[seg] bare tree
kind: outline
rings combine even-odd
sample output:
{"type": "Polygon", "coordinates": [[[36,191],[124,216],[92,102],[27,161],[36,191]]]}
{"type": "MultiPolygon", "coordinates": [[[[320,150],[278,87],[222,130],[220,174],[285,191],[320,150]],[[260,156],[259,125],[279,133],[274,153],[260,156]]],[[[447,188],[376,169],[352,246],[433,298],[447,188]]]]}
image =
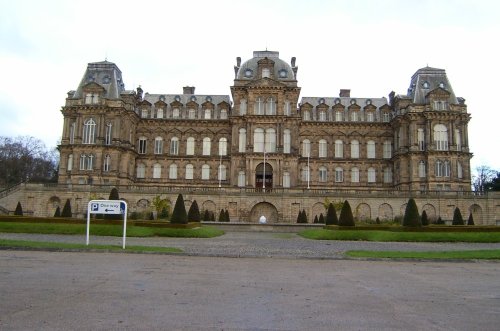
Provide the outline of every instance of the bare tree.
{"type": "Polygon", "coordinates": [[[479,192],[485,192],[485,191],[489,182],[490,184],[496,176],[498,172],[485,165],[481,165],[481,166],[476,167],[476,173],[473,177],[472,184],[474,191],[479,192]]]}

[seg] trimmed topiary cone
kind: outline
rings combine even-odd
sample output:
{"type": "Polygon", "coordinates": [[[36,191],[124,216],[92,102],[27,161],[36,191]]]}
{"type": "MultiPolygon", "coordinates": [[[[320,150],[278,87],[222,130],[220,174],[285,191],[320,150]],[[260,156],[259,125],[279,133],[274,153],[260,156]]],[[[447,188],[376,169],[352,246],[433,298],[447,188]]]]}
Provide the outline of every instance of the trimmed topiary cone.
{"type": "Polygon", "coordinates": [[[463,217],[462,216],[459,208],[457,206],[454,211],[453,222],[452,220],[452,225],[464,225],[463,217]]]}
{"type": "Polygon", "coordinates": [[[16,208],[14,212],[14,215],[19,216],[23,216],[23,212],[22,207],[20,202],[18,200],[18,204],[17,202],[16,208]]]}
{"type": "Polygon", "coordinates": [[[339,226],[355,226],[354,220],[351,208],[349,203],[346,199],[344,203],[345,204],[343,204],[338,222],[339,226]]]}
{"type": "Polygon", "coordinates": [[[182,194],[179,194],[174,207],[171,218],[171,223],[176,224],[186,224],[188,223],[187,214],[186,212],[184,200],[182,194]]]}
{"type": "Polygon", "coordinates": [[[402,225],[404,226],[413,227],[418,227],[422,226],[422,223],[419,214],[417,206],[414,199],[410,198],[408,202],[406,207],[402,225]]]}
{"type": "Polygon", "coordinates": [[[320,217],[319,217],[318,221],[320,224],[324,224],[325,223],[325,219],[322,213],[320,213],[320,217]]]}
{"type": "Polygon", "coordinates": [[[472,213],[470,213],[469,216],[467,223],[467,225],[475,225],[474,222],[472,213]]]}
{"type": "Polygon", "coordinates": [[[319,223],[319,220],[317,215],[315,215],[313,222],[313,223],[317,224],[315,223],[319,223]]]}
{"type": "Polygon", "coordinates": [[[188,222],[200,222],[201,218],[198,205],[196,201],[197,200],[194,200],[189,209],[188,214],[188,222]]]}
{"type": "Polygon", "coordinates": [[[71,200],[67,199],[64,206],[62,211],[61,213],[61,217],[72,217],[72,214],[70,201],[71,200]]]}
{"type": "Polygon", "coordinates": [[[421,220],[421,222],[423,226],[428,226],[429,224],[429,220],[426,212],[425,209],[422,213],[421,220]]]}
{"type": "Polygon", "coordinates": [[[330,203],[328,207],[326,219],[326,225],[338,225],[338,220],[335,208],[333,204],[334,203],[330,203]]]}
{"type": "Polygon", "coordinates": [[[60,208],[58,205],[55,211],[54,216],[55,217],[61,217],[61,213],[60,208]]]}

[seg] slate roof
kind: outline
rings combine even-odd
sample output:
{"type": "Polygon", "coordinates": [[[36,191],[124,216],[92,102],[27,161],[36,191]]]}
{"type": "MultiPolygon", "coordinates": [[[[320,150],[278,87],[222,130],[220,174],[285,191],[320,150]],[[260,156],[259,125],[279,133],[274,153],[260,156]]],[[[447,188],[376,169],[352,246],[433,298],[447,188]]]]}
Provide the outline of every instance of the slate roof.
{"type": "Polygon", "coordinates": [[[75,98],[82,98],[83,96],[82,88],[89,83],[94,82],[102,86],[106,91],[104,97],[110,99],[118,99],[123,91],[125,91],[125,87],[120,69],[114,63],[106,61],[89,63],[81,81],[73,96],[75,98]]]}
{"type": "Polygon", "coordinates": [[[454,93],[451,85],[447,77],[445,70],[443,69],[434,68],[427,66],[416,71],[414,75],[412,76],[410,86],[406,95],[412,99],[413,103],[420,104],[426,104],[426,95],[431,91],[441,87],[451,93],[450,96],[449,102],[455,104],[459,103],[454,93]]]}
{"type": "Polygon", "coordinates": [[[257,78],[258,66],[258,61],[267,57],[269,59],[275,62],[274,67],[274,79],[279,80],[295,80],[296,78],[291,66],[283,60],[279,58],[279,52],[275,51],[264,51],[253,51],[253,58],[246,61],[241,65],[238,71],[237,75],[237,79],[246,79],[251,80],[257,78]],[[253,77],[245,77],[245,70],[250,69],[254,72],[253,77]],[[286,70],[287,74],[287,77],[283,78],[279,76],[279,70],[286,70]]]}
{"type": "Polygon", "coordinates": [[[159,101],[163,98],[163,100],[166,104],[170,104],[176,100],[176,96],[179,100],[178,101],[184,105],[192,101],[193,101],[200,105],[210,100],[210,102],[216,105],[224,101],[230,105],[231,105],[231,101],[229,95],[210,95],[188,94],[155,94],[145,93],[143,99],[154,105],[155,103],[159,101]]]}
{"type": "Polygon", "coordinates": [[[376,107],[379,108],[384,105],[388,104],[386,97],[378,98],[367,98],[345,97],[301,97],[301,104],[308,103],[315,107],[321,104],[320,100],[324,99],[324,103],[330,108],[336,104],[336,100],[340,100],[340,104],[342,104],[345,108],[351,105],[352,100],[355,100],[357,105],[362,108],[368,105],[367,101],[371,101],[371,104],[376,107]]]}

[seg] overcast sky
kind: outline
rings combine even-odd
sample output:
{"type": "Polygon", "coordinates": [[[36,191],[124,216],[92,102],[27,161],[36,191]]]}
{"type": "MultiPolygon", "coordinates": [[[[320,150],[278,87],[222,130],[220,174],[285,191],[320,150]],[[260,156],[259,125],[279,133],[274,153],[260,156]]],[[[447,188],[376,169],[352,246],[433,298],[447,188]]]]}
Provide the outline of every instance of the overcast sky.
{"type": "Polygon", "coordinates": [[[253,51],[266,49],[280,52],[280,57],[289,62],[292,56],[297,57],[299,84],[302,88],[301,96],[328,97],[338,96],[339,88],[349,88],[353,97],[386,97],[392,91],[405,95],[413,72],[427,65],[445,69],[456,95],[465,98],[472,117],[469,127],[470,148],[474,155],[472,166],[487,165],[500,171],[499,137],[500,109],[496,109],[500,74],[500,44],[500,1],[437,0],[317,1],[194,1],[107,1],[103,0],[67,1],[45,1],[0,0],[0,136],[32,135],[43,140],[47,146],[56,146],[62,132],[62,116],[60,112],[68,91],[76,89],[89,62],[107,60],[116,63],[122,72],[127,90],[141,85],[145,92],[170,94],[182,92],[182,86],[195,86],[198,94],[230,94],[229,86],[233,83],[235,58],[250,59],[253,51]]]}

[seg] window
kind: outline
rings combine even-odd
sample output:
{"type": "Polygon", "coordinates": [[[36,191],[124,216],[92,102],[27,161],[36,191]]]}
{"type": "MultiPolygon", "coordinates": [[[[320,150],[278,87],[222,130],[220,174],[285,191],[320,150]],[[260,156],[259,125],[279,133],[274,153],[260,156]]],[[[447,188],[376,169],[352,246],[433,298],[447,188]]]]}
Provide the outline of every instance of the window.
{"type": "Polygon", "coordinates": [[[194,155],[195,145],[195,141],[194,137],[189,137],[187,138],[186,149],[186,155],[190,156],[194,155]]]}
{"type": "Polygon", "coordinates": [[[270,97],[267,100],[265,107],[266,116],[267,115],[276,115],[276,106],[274,98],[270,97]]]}
{"type": "Polygon", "coordinates": [[[387,140],[383,142],[383,158],[388,159],[390,159],[392,156],[392,146],[391,141],[387,140]]]}
{"type": "Polygon", "coordinates": [[[263,98],[261,97],[257,97],[259,98],[256,98],[254,106],[254,114],[257,115],[263,115],[264,113],[264,109],[263,98]]]}
{"type": "Polygon", "coordinates": [[[192,180],[194,177],[194,169],[192,164],[187,164],[185,170],[185,179],[192,180]]]}
{"type": "Polygon", "coordinates": [[[419,177],[421,178],[425,178],[426,176],[426,168],[425,161],[421,160],[422,161],[419,161],[418,169],[419,177]]]}
{"type": "Polygon", "coordinates": [[[210,176],[210,169],[209,165],[205,164],[202,167],[202,180],[209,180],[210,176]]]}
{"type": "Polygon", "coordinates": [[[70,144],[74,144],[75,133],[76,123],[74,122],[72,123],[71,123],[70,127],[69,142],[70,144]]]}
{"type": "Polygon", "coordinates": [[[323,121],[322,122],[326,121],[326,112],[323,110],[322,109],[319,113],[319,121],[323,121]]]}
{"type": "Polygon", "coordinates": [[[371,159],[375,158],[375,142],[371,140],[367,142],[367,158],[371,159]]]}
{"type": "Polygon", "coordinates": [[[310,121],[311,119],[310,111],[308,110],[304,110],[303,113],[303,120],[306,121],[310,121]]]}
{"type": "Polygon", "coordinates": [[[382,115],[382,121],[385,122],[390,122],[390,113],[388,112],[383,112],[382,115]]]}
{"type": "Polygon", "coordinates": [[[87,93],[85,96],[85,104],[97,104],[99,100],[99,98],[98,94],[94,93],[87,93]]]}
{"type": "Polygon", "coordinates": [[[308,139],[304,139],[302,143],[302,157],[310,157],[311,149],[310,141],[308,139]]]}
{"type": "Polygon", "coordinates": [[[173,119],[177,119],[180,118],[180,110],[178,108],[174,108],[172,111],[172,117],[173,119]]]}
{"type": "Polygon", "coordinates": [[[246,115],[247,111],[247,101],[245,99],[241,99],[240,102],[240,115],[246,115]]]}
{"type": "Polygon", "coordinates": [[[322,165],[319,169],[319,182],[326,182],[327,180],[327,168],[323,166],[322,165]]]}
{"type": "Polygon", "coordinates": [[[276,152],[276,134],[275,129],[271,128],[269,128],[265,130],[265,151],[268,152],[272,153],[276,152]]]}
{"type": "Polygon", "coordinates": [[[163,154],[163,138],[161,137],[156,137],[155,140],[154,150],[154,154],[163,154]]]}
{"type": "Polygon", "coordinates": [[[443,170],[442,166],[443,164],[439,159],[435,164],[435,176],[438,177],[442,177],[443,175],[443,170]]]}
{"type": "Polygon", "coordinates": [[[462,166],[460,162],[457,162],[457,178],[462,179],[463,177],[463,171],[462,166]]]}
{"type": "Polygon", "coordinates": [[[204,119],[211,119],[211,109],[205,109],[204,112],[204,119]]]}
{"type": "Polygon", "coordinates": [[[227,138],[223,138],[225,137],[219,139],[219,155],[221,156],[223,156],[227,155],[227,138]]]}
{"type": "Polygon", "coordinates": [[[310,168],[306,166],[303,169],[302,167],[301,176],[301,180],[304,182],[308,182],[310,179],[310,168]]]}
{"type": "Polygon", "coordinates": [[[370,167],[367,171],[367,175],[368,183],[375,183],[376,181],[376,172],[374,168],[370,167]]]}
{"type": "Polygon", "coordinates": [[[359,169],[357,167],[353,167],[351,170],[351,182],[354,183],[359,183],[359,169]]]}
{"type": "Polygon", "coordinates": [[[284,115],[286,116],[290,116],[291,114],[291,106],[290,101],[285,101],[284,104],[284,115]]]}
{"type": "Polygon", "coordinates": [[[322,138],[319,142],[319,156],[320,158],[324,158],[327,157],[327,141],[323,139],[322,138]]]}
{"type": "Polygon", "coordinates": [[[156,117],[158,119],[163,119],[164,115],[164,112],[162,108],[158,108],[157,110],[156,117]]]}
{"type": "Polygon", "coordinates": [[[366,121],[369,122],[374,122],[374,113],[371,111],[367,112],[366,113],[366,121]]]}
{"type": "Polygon", "coordinates": [[[84,124],[83,131],[83,144],[94,144],[95,142],[96,123],[95,122],[91,117],[90,119],[86,120],[84,124]]]}
{"type": "Polygon", "coordinates": [[[93,170],[93,161],[94,155],[90,154],[88,155],[82,155],[80,161],[80,170],[93,170]]]}
{"type": "Polygon", "coordinates": [[[169,150],[170,155],[178,155],[179,153],[179,138],[175,137],[172,137],[170,143],[170,152],[169,150]]]}
{"type": "Polygon", "coordinates": [[[111,160],[111,158],[109,154],[107,154],[104,159],[103,170],[105,172],[109,172],[110,168],[111,160]]]}
{"type": "Polygon", "coordinates": [[[171,164],[169,168],[169,179],[177,179],[177,165],[175,164],[171,164]]]}
{"type": "Polygon", "coordinates": [[[286,188],[290,188],[290,173],[286,171],[284,172],[283,173],[283,187],[286,188]]]}
{"type": "Polygon", "coordinates": [[[210,138],[206,137],[203,140],[203,142],[202,155],[206,156],[210,156],[211,152],[211,142],[210,138]]]}
{"type": "Polygon", "coordinates": [[[450,177],[450,162],[448,161],[444,161],[443,164],[443,176],[446,177],[450,177]]]}
{"type": "Polygon", "coordinates": [[[455,139],[456,147],[457,151],[461,151],[461,136],[460,131],[459,129],[455,129],[455,139]]]}
{"type": "Polygon", "coordinates": [[[435,146],[436,150],[440,151],[444,151],[448,150],[448,142],[447,129],[445,125],[441,124],[438,124],[434,126],[434,138],[435,146]]]}
{"type": "Polygon", "coordinates": [[[358,121],[359,116],[358,111],[352,111],[351,114],[351,121],[355,122],[358,121]]]}
{"type": "Polygon", "coordinates": [[[339,122],[343,121],[343,111],[336,111],[335,114],[335,121],[339,122]]]}
{"type": "Polygon", "coordinates": [[[139,164],[138,163],[136,172],[136,176],[138,179],[142,179],[145,178],[145,165],[143,164],[139,164]]]}
{"type": "Polygon", "coordinates": [[[419,128],[418,130],[417,128],[417,138],[418,146],[420,151],[424,151],[425,149],[425,141],[424,130],[423,128],[419,128]]]}
{"type": "Polygon", "coordinates": [[[112,125],[111,123],[107,123],[105,129],[105,145],[111,145],[112,143],[112,125]]]}
{"type": "Polygon", "coordinates": [[[245,187],[246,183],[245,185],[246,179],[245,172],[243,171],[239,171],[238,176],[238,187],[245,187]]]}
{"type": "Polygon", "coordinates": [[[224,181],[225,179],[226,181],[226,166],[222,164],[218,166],[218,180],[224,181]]]}
{"type": "Polygon", "coordinates": [[[220,112],[220,119],[227,119],[227,110],[225,109],[221,109],[220,112]]]}
{"type": "Polygon", "coordinates": [[[336,169],[335,167],[335,182],[343,182],[343,169],[341,167],[337,167],[336,169]]]}
{"type": "Polygon", "coordinates": [[[195,119],[196,117],[196,113],[195,109],[189,109],[188,112],[188,119],[195,119]]]}
{"type": "Polygon", "coordinates": [[[148,118],[148,110],[146,109],[142,109],[141,112],[141,117],[144,118],[148,118]]]}
{"type": "Polygon", "coordinates": [[[67,170],[68,172],[72,171],[73,161],[73,156],[71,153],[68,157],[67,164],[67,170]]]}
{"type": "Polygon", "coordinates": [[[262,71],[262,78],[269,78],[270,76],[270,69],[268,68],[263,68],[262,71]]]}
{"type": "Polygon", "coordinates": [[[336,140],[335,143],[335,157],[338,158],[343,158],[343,141],[341,140],[336,140]]]}
{"type": "Polygon", "coordinates": [[[283,142],[283,153],[288,154],[291,152],[291,134],[289,129],[285,129],[284,131],[283,142]]]}
{"type": "Polygon", "coordinates": [[[239,131],[239,139],[238,150],[240,153],[244,153],[246,150],[246,129],[242,128],[240,128],[239,131]]]}
{"type": "Polygon", "coordinates": [[[264,130],[261,128],[256,128],[254,131],[254,152],[263,152],[264,150],[264,130]]]}
{"type": "Polygon", "coordinates": [[[147,141],[146,137],[140,137],[139,140],[138,153],[140,154],[144,154],[146,153],[147,145],[147,141]]]}
{"type": "Polygon", "coordinates": [[[351,143],[351,158],[355,158],[355,159],[359,158],[359,144],[358,140],[352,140],[351,143]]]}
{"type": "Polygon", "coordinates": [[[392,183],[392,169],[390,167],[386,167],[385,169],[384,167],[384,183],[392,183]]]}
{"type": "Polygon", "coordinates": [[[161,165],[157,163],[155,165],[154,163],[153,170],[153,178],[156,179],[160,179],[161,177],[161,165]]]}

